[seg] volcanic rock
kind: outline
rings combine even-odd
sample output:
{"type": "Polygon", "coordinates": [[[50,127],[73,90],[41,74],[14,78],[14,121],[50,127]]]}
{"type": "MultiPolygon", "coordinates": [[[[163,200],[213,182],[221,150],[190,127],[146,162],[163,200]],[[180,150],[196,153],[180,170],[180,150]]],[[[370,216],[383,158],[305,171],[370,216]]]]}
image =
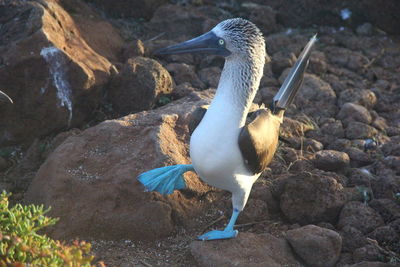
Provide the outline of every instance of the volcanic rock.
{"type": "Polygon", "coordinates": [[[317,267],[330,266],[334,266],[340,255],[342,244],[342,237],[335,231],[313,225],[308,225],[294,230],[290,230],[286,232],[286,237],[296,253],[310,266],[317,267]]]}
{"type": "Polygon", "coordinates": [[[167,165],[188,163],[188,124],[190,114],[196,107],[207,103],[211,97],[208,91],[201,94],[193,94],[174,103],[152,111],[138,113],[114,120],[106,121],[79,134],[68,138],[51,154],[39,170],[26,195],[27,201],[52,206],[50,216],[59,217],[60,221],[51,230],[51,235],[58,238],[68,239],[78,236],[82,238],[127,239],[153,239],[169,235],[174,231],[175,220],[192,214],[202,206],[191,198],[208,189],[192,172],[186,175],[187,190],[191,193],[187,196],[179,191],[165,198],[157,193],[144,192],[142,186],[135,178],[142,172],[167,165]]]}
{"type": "Polygon", "coordinates": [[[186,82],[190,83],[193,87],[200,89],[205,89],[205,84],[199,78],[195,72],[195,70],[193,66],[185,64],[186,63],[171,63],[166,66],[166,68],[168,71],[173,77],[176,84],[179,85],[186,82]]]}
{"type": "Polygon", "coordinates": [[[273,267],[284,266],[302,266],[295,258],[287,241],[282,238],[277,238],[269,234],[261,234],[257,235],[252,233],[239,233],[237,238],[229,240],[220,240],[209,242],[195,241],[190,245],[192,254],[199,265],[204,266],[269,266],[273,267]]]}
{"type": "Polygon", "coordinates": [[[90,116],[93,110],[98,106],[101,95],[101,89],[109,80],[113,67],[109,60],[117,58],[123,42],[117,31],[108,23],[103,20],[83,2],[74,0],[67,3],[75,6],[75,15],[71,15],[56,1],[3,1],[0,5],[0,22],[1,26],[0,43],[1,64],[0,73],[0,84],[7,94],[14,100],[14,104],[2,107],[0,122],[0,146],[8,143],[25,142],[30,143],[37,137],[46,135],[73,126],[82,125],[90,116]],[[100,34],[98,28],[102,29],[100,34]]]}
{"type": "Polygon", "coordinates": [[[378,227],[384,224],[382,217],[376,211],[370,207],[360,202],[356,201],[351,201],[346,204],[343,208],[340,214],[338,225],[339,228],[342,228],[346,226],[351,226],[359,230],[363,233],[368,233],[372,231],[378,227]]]}
{"type": "Polygon", "coordinates": [[[168,1],[165,0],[119,0],[115,1],[99,0],[88,0],[102,9],[105,12],[111,16],[119,18],[130,18],[132,17],[138,19],[142,18],[146,19],[150,19],[157,8],[168,1]]]}
{"type": "Polygon", "coordinates": [[[345,131],[347,139],[360,139],[373,138],[378,132],[376,129],[364,123],[358,122],[351,122],[347,127],[345,131]]]}
{"type": "Polygon", "coordinates": [[[346,225],[341,229],[340,234],[342,238],[343,242],[342,243],[342,250],[346,252],[351,252],[360,247],[364,246],[368,243],[367,242],[366,238],[362,232],[356,228],[346,225]]]}
{"type": "Polygon", "coordinates": [[[340,112],[338,113],[337,118],[341,120],[342,122],[346,124],[353,121],[356,121],[368,124],[370,124],[372,120],[371,114],[369,112],[366,108],[360,105],[352,103],[345,103],[341,108],[340,112]]]}
{"type": "Polygon", "coordinates": [[[323,170],[330,171],[336,171],[341,170],[345,168],[349,165],[350,160],[348,155],[346,153],[332,150],[321,150],[323,151],[318,151],[315,155],[314,165],[318,168],[323,170]]]}
{"type": "Polygon", "coordinates": [[[327,173],[314,171],[312,172],[303,172],[288,178],[283,185],[283,192],[280,198],[280,206],[283,213],[292,223],[308,224],[313,223],[317,223],[322,221],[335,223],[342,207],[346,202],[347,198],[342,185],[339,183],[327,173]]]}

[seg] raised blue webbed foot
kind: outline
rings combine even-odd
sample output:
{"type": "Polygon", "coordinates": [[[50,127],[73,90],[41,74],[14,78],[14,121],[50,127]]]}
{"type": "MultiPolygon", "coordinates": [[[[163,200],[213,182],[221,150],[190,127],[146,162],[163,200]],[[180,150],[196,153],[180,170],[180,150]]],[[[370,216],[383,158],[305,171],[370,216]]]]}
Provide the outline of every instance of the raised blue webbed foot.
{"type": "Polygon", "coordinates": [[[165,195],[172,194],[174,190],[181,189],[185,188],[185,182],[183,176],[184,173],[188,171],[194,171],[193,165],[173,165],[150,170],[139,175],[138,179],[145,187],[147,191],[156,191],[160,193],[165,195]]]}
{"type": "Polygon", "coordinates": [[[228,239],[235,238],[238,234],[238,230],[222,230],[224,231],[217,230],[213,230],[198,237],[199,240],[205,241],[209,240],[228,239]]]}

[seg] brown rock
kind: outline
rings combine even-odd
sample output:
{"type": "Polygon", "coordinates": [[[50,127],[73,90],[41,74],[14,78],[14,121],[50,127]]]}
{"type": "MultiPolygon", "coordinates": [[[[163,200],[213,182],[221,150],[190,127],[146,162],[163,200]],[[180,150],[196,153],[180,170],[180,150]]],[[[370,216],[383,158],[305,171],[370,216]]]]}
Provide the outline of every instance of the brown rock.
{"type": "Polygon", "coordinates": [[[127,59],[140,56],[141,57],[143,57],[145,53],[145,48],[143,43],[140,39],[136,39],[132,41],[127,43],[124,48],[123,52],[123,56],[124,60],[128,60],[127,59]]]}
{"type": "Polygon", "coordinates": [[[171,63],[166,66],[166,69],[170,72],[174,79],[176,84],[178,85],[183,83],[188,82],[194,87],[200,89],[205,89],[205,84],[200,80],[195,72],[194,67],[190,65],[188,65],[184,63],[171,63]]]}
{"type": "Polygon", "coordinates": [[[397,143],[396,140],[391,141],[384,144],[383,144],[381,148],[385,156],[393,155],[394,156],[400,156],[400,143],[397,143]]]}
{"type": "Polygon", "coordinates": [[[372,118],[368,110],[364,107],[360,105],[352,103],[345,103],[341,108],[340,112],[338,113],[337,118],[341,120],[342,122],[346,124],[353,121],[356,121],[368,124],[370,124],[372,120],[372,118]]]}
{"type": "Polygon", "coordinates": [[[349,147],[344,150],[345,153],[349,156],[351,165],[353,167],[359,167],[371,164],[373,161],[370,155],[359,149],[354,147],[349,147]]]}
{"type": "Polygon", "coordinates": [[[359,230],[363,233],[368,233],[372,231],[378,227],[384,224],[382,217],[373,209],[366,205],[360,202],[356,201],[351,201],[346,204],[341,211],[338,224],[338,228],[342,228],[346,226],[351,226],[359,230]]]}
{"type": "Polygon", "coordinates": [[[373,199],[369,204],[370,206],[380,214],[386,223],[387,223],[400,218],[400,205],[393,200],[391,199],[373,199]]]}
{"type": "Polygon", "coordinates": [[[357,249],[353,252],[353,259],[355,262],[370,261],[378,261],[384,257],[384,255],[379,251],[377,247],[370,244],[369,244],[365,246],[357,249]]]}
{"type": "Polygon", "coordinates": [[[268,219],[268,210],[267,203],[264,201],[260,199],[252,199],[252,198],[247,202],[246,207],[243,211],[238,219],[238,223],[246,223],[265,220],[268,219]]]}
{"type": "Polygon", "coordinates": [[[273,54],[271,61],[271,69],[274,75],[279,77],[279,80],[282,84],[288,73],[283,71],[286,69],[291,68],[294,64],[296,60],[296,57],[294,53],[290,51],[280,51],[278,52],[273,54]]]}
{"type": "Polygon", "coordinates": [[[287,139],[294,137],[300,137],[304,136],[305,133],[313,129],[313,126],[288,117],[284,117],[283,122],[281,125],[280,130],[280,138],[287,139]]]}
{"type": "Polygon", "coordinates": [[[399,136],[400,134],[400,127],[388,127],[386,130],[388,136],[399,136]]]}
{"type": "Polygon", "coordinates": [[[122,39],[113,27],[102,19],[83,2],[74,0],[67,3],[76,7],[73,17],[56,1],[4,1],[0,4],[1,14],[2,33],[0,37],[0,52],[2,56],[0,72],[0,83],[14,101],[14,105],[8,105],[2,109],[0,136],[0,144],[22,142],[31,142],[37,137],[41,136],[73,126],[80,126],[88,119],[99,103],[102,87],[108,82],[113,66],[109,61],[117,58],[123,44],[122,39]],[[102,28],[101,32],[96,30],[102,28]]]}
{"type": "Polygon", "coordinates": [[[330,171],[335,171],[342,170],[347,167],[348,167],[350,161],[349,157],[346,153],[332,150],[321,150],[323,151],[318,151],[315,155],[314,165],[318,168],[323,170],[330,171]]]}
{"type": "Polygon", "coordinates": [[[314,75],[307,75],[307,73],[304,77],[304,82],[296,97],[294,101],[297,107],[308,115],[312,117],[318,115],[319,117],[323,116],[328,117],[332,117],[336,112],[336,95],[329,84],[324,81],[318,77],[314,75]],[[323,105],[323,109],[319,108],[323,105]]]}
{"type": "Polygon", "coordinates": [[[128,60],[121,71],[111,82],[108,90],[109,92],[109,97],[114,109],[123,115],[148,109],[153,108],[161,95],[168,94],[172,92],[174,84],[170,75],[158,62],[152,59],[143,57],[137,57],[128,60]]]}
{"type": "Polygon", "coordinates": [[[108,14],[113,17],[122,18],[130,18],[132,17],[138,19],[142,18],[146,19],[150,19],[157,8],[168,1],[165,0],[122,0],[112,1],[100,0],[89,0],[92,2],[103,10],[108,14]]]}
{"type": "Polygon", "coordinates": [[[341,229],[340,234],[342,238],[343,241],[342,246],[342,250],[346,252],[351,252],[358,248],[366,245],[367,244],[367,240],[363,233],[359,230],[358,229],[351,226],[346,225],[341,229]]]}
{"type": "Polygon", "coordinates": [[[205,68],[199,71],[199,75],[200,79],[206,86],[206,87],[217,88],[219,81],[221,73],[221,69],[218,67],[208,67],[210,68],[205,68]]]}
{"type": "Polygon", "coordinates": [[[262,5],[250,2],[246,2],[242,4],[242,8],[243,8],[248,12],[249,16],[249,20],[256,24],[260,29],[261,31],[266,32],[269,34],[277,30],[277,23],[276,19],[277,15],[277,12],[270,7],[271,6],[262,5]]]}
{"type": "Polygon", "coordinates": [[[316,140],[309,138],[307,138],[304,142],[304,149],[310,151],[314,152],[321,151],[323,148],[323,144],[320,142],[316,140]]]}
{"type": "MultiPolygon", "coordinates": [[[[357,81],[360,79],[356,73],[362,73],[362,69],[367,65],[369,61],[362,53],[358,51],[354,51],[350,48],[332,46],[325,49],[325,51],[330,61],[339,67],[336,73],[339,74],[339,73],[344,74],[353,80],[355,80],[351,82],[357,81]]],[[[353,38],[349,41],[345,40],[345,42],[349,43],[353,40],[358,41],[353,38]]],[[[348,45],[351,46],[352,44],[348,45]]],[[[357,46],[358,44],[354,45],[357,46]]]]}
{"type": "Polygon", "coordinates": [[[393,228],[388,225],[384,226],[382,226],[377,228],[368,235],[371,238],[378,241],[380,245],[381,244],[389,244],[400,241],[399,240],[399,235],[393,228]]]}
{"type": "Polygon", "coordinates": [[[328,121],[321,125],[321,132],[327,135],[331,135],[340,138],[344,137],[344,131],[342,122],[339,120],[335,120],[333,121],[328,121]]]}
{"type": "Polygon", "coordinates": [[[284,266],[302,266],[295,258],[287,241],[282,238],[277,238],[269,234],[262,234],[258,235],[250,233],[239,233],[237,238],[230,240],[222,240],[210,242],[195,241],[190,244],[192,254],[200,266],[269,266],[273,267],[284,266]]]}
{"type": "Polygon", "coordinates": [[[172,95],[174,99],[178,99],[186,96],[196,91],[196,89],[192,87],[193,86],[189,83],[186,82],[181,84],[176,86],[176,87],[173,91],[172,95]]]}
{"type": "Polygon", "coordinates": [[[303,224],[317,223],[322,221],[335,223],[342,207],[346,201],[346,196],[343,190],[343,186],[327,173],[314,171],[312,172],[303,172],[288,178],[283,185],[283,192],[280,198],[280,205],[283,213],[293,224],[294,222],[303,224]]]}
{"type": "Polygon", "coordinates": [[[339,106],[343,106],[346,103],[350,102],[359,104],[369,109],[374,107],[377,102],[377,98],[375,94],[375,93],[370,90],[360,89],[348,89],[343,91],[342,91],[339,96],[338,101],[339,106]]]}
{"type": "Polygon", "coordinates": [[[325,54],[319,51],[313,51],[310,58],[309,70],[313,73],[317,75],[321,75],[326,73],[327,71],[327,66],[325,54]]]}
{"type": "Polygon", "coordinates": [[[294,230],[290,230],[286,232],[286,237],[296,253],[310,266],[323,266],[325,267],[334,266],[339,258],[342,246],[342,239],[339,234],[331,230],[313,225],[308,225],[294,230]]]}
{"type": "Polygon", "coordinates": [[[392,170],[388,168],[387,167],[386,165],[382,164],[383,165],[379,171],[377,179],[371,180],[371,186],[373,190],[375,199],[376,198],[385,198],[389,199],[393,198],[393,192],[400,192],[400,176],[394,175],[392,170]]]}
{"type": "Polygon", "coordinates": [[[345,131],[347,139],[362,139],[371,138],[377,135],[378,131],[374,128],[366,124],[359,122],[353,122],[349,124],[348,125],[345,131]]]}
{"type": "Polygon", "coordinates": [[[369,187],[372,179],[374,179],[374,176],[366,169],[356,169],[354,168],[353,170],[352,168],[348,174],[349,180],[349,186],[364,186],[369,187]]]}
{"type": "Polygon", "coordinates": [[[157,9],[149,22],[145,24],[147,31],[155,36],[161,33],[165,33],[161,38],[183,41],[201,34],[213,27],[220,21],[226,18],[226,12],[220,8],[210,5],[203,5],[196,7],[189,5],[164,4],[157,9]]]}
{"type": "Polygon", "coordinates": [[[388,127],[389,129],[388,124],[385,118],[379,116],[374,119],[373,118],[372,126],[378,129],[378,130],[385,131],[388,127]]]}
{"type": "Polygon", "coordinates": [[[391,168],[393,168],[396,172],[400,174],[400,156],[388,156],[384,158],[384,162],[391,168]]]}
{"type": "Polygon", "coordinates": [[[336,267],[349,267],[353,262],[352,257],[352,253],[342,252],[338,261],[336,265],[336,267]]]}
{"type": "Polygon", "coordinates": [[[158,167],[180,163],[188,163],[187,141],[189,136],[187,126],[190,114],[198,105],[206,104],[211,99],[207,91],[177,101],[172,105],[167,105],[161,108],[147,112],[142,112],[114,120],[106,121],[79,134],[68,138],[53,152],[41,167],[26,194],[27,201],[52,206],[50,215],[61,219],[51,231],[51,235],[58,238],[68,239],[78,236],[82,238],[121,239],[152,239],[170,235],[174,229],[174,218],[182,222],[186,216],[191,216],[202,206],[192,198],[208,189],[193,173],[188,173],[186,177],[187,189],[192,193],[187,195],[177,192],[165,198],[157,193],[143,192],[143,187],[135,178],[142,172],[158,167]]]}
{"type": "Polygon", "coordinates": [[[327,149],[331,150],[342,151],[351,146],[351,141],[347,139],[341,138],[337,139],[335,139],[332,143],[328,144],[327,149]]]}

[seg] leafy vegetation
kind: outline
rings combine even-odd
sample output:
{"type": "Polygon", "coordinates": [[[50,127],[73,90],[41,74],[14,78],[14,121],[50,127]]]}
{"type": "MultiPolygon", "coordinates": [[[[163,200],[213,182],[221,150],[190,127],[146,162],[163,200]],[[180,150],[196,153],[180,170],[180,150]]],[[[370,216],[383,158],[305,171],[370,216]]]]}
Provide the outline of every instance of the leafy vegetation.
{"type": "Polygon", "coordinates": [[[90,266],[94,256],[90,254],[90,243],[75,241],[70,245],[52,239],[46,236],[36,233],[41,229],[55,224],[58,220],[45,216],[49,209],[44,209],[43,205],[38,206],[34,205],[25,205],[17,204],[10,208],[8,199],[10,195],[4,192],[0,196],[0,266],[24,266],[28,265],[35,266],[90,266]]]}

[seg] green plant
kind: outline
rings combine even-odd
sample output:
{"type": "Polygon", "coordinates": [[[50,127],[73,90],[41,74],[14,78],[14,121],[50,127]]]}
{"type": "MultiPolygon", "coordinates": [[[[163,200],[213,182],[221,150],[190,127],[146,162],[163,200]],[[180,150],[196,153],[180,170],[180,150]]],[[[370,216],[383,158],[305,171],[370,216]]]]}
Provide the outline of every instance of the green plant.
{"type": "Polygon", "coordinates": [[[37,234],[38,231],[48,226],[54,225],[58,220],[45,216],[49,209],[44,209],[43,205],[38,206],[34,205],[25,205],[17,204],[10,208],[8,199],[10,195],[3,191],[0,197],[0,266],[24,266],[28,265],[33,266],[90,266],[94,256],[90,254],[90,243],[75,241],[70,245],[66,245],[65,243],[51,239],[45,235],[37,234]]]}

